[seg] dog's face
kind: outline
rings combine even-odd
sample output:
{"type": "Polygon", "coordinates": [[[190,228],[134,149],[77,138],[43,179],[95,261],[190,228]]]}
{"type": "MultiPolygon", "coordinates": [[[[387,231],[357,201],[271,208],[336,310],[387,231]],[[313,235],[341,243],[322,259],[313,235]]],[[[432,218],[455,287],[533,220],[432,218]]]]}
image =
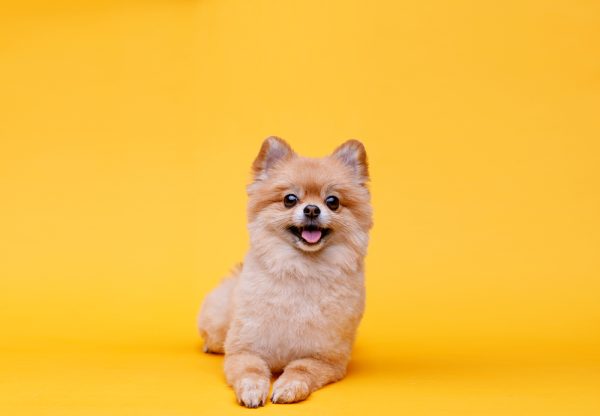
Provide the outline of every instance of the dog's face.
{"type": "Polygon", "coordinates": [[[316,253],[327,247],[344,246],[364,255],[368,239],[368,232],[372,224],[369,192],[366,186],[368,179],[367,161],[364,147],[360,142],[352,140],[343,144],[330,155],[321,159],[306,158],[296,155],[287,143],[274,136],[265,140],[253,165],[254,181],[248,188],[249,198],[249,228],[252,242],[274,249],[283,243],[306,253],[316,253]]]}

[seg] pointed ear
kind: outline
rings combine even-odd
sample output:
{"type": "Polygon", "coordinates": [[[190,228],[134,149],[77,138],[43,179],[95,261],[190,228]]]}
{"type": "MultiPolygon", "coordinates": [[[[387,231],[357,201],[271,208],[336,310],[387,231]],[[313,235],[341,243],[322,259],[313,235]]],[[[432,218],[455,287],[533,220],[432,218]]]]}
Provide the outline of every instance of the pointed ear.
{"type": "Polygon", "coordinates": [[[255,180],[261,180],[267,177],[268,170],[280,161],[289,159],[295,155],[295,154],[291,147],[281,138],[275,136],[271,136],[265,139],[257,156],[253,163],[252,168],[255,180]]]}
{"type": "Polygon", "coordinates": [[[369,178],[367,157],[364,145],[359,140],[348,140],[337,148],[333,153],[332,156],[343,162],[343,163],[352,168],[359,178],[362,183],[367,182],[369,178]]]}

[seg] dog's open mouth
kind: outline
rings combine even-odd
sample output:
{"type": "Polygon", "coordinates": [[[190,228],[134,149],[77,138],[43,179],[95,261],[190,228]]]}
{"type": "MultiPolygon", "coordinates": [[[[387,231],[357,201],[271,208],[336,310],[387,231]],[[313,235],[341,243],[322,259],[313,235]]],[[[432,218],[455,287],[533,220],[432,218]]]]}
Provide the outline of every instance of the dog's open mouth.
{"type": "Polygon", "coordinates": [[[331,232],[331,229],[326,228],[322,228],[315,225],[308,225],[301,227],[291,226],[288,228],[290,232],[296,236],[304,243],[310,245],[315,245],[319,243],[323,238],[331,232]]]}

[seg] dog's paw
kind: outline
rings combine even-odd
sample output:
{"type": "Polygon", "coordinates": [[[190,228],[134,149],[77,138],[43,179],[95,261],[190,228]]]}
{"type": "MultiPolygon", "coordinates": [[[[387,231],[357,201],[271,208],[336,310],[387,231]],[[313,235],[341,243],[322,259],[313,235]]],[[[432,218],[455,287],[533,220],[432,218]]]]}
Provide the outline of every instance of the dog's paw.
{"type": "Polygon", "coordinates": [[[310,390],[308,384],[304,381],[296,379],[279,378],[275,383],[273,389],[273,393],[271,399],[272,402],[281,404],[286,403],[292,403],[304,400],[310,395],[310,390]]]}
{"type": "Polygon", "coordinates": [[[256,408],[265,404],[269,391],[269,381],[267,378],[255,377],[244,377],[237,383],[236,394],[238,402],[242,405],[251,408],[256,408]]]}
{"type": "Polygon", "coordinates": [[[202,348],[202,352],[208,354],[222,354],[224,353],[223,348],[219,346],[209,345],[205,343],[202,348]]]}

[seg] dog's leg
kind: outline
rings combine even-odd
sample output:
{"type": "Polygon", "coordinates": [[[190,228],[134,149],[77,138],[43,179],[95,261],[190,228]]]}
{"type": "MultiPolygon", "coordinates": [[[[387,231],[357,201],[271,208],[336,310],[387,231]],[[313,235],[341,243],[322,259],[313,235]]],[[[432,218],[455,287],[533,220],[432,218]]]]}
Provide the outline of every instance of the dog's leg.
{"type": "Polygon", "coordinates": [[[247,407],[255,408],[264,405],[269,392],[271,374],[268,365],[263,359],[256,355],[244,353],[238,354],[226,354],[224,366],[225,374],[228,383],[234,389],[238,402],[247,407]]]}
{"type": "Polygon", "coordinates": [[[232,297],[239,278],[239,274],[241,270],[241,265],[238,265],[232,272],[231,276],[225,279],[213,290],[207,295],[203,303],[198,319],[198,326],[200,334],[204,340],[203,351],[209,353],[224,353],[224,344],[231,319],[233,304],[232,297]]]}
{"type": "Polygon", "coordinates": [[[320,360],[313,358],[306,358],[293,361],[286,366],[283,373],[274,384],[273,389],[273,393],[271,399],[273,403],[291,403],[301,401],[305,399],[314,391],[327,384],[337,381],[344,377],[347,365],[346,361],[333,362],[320,360]]]}

